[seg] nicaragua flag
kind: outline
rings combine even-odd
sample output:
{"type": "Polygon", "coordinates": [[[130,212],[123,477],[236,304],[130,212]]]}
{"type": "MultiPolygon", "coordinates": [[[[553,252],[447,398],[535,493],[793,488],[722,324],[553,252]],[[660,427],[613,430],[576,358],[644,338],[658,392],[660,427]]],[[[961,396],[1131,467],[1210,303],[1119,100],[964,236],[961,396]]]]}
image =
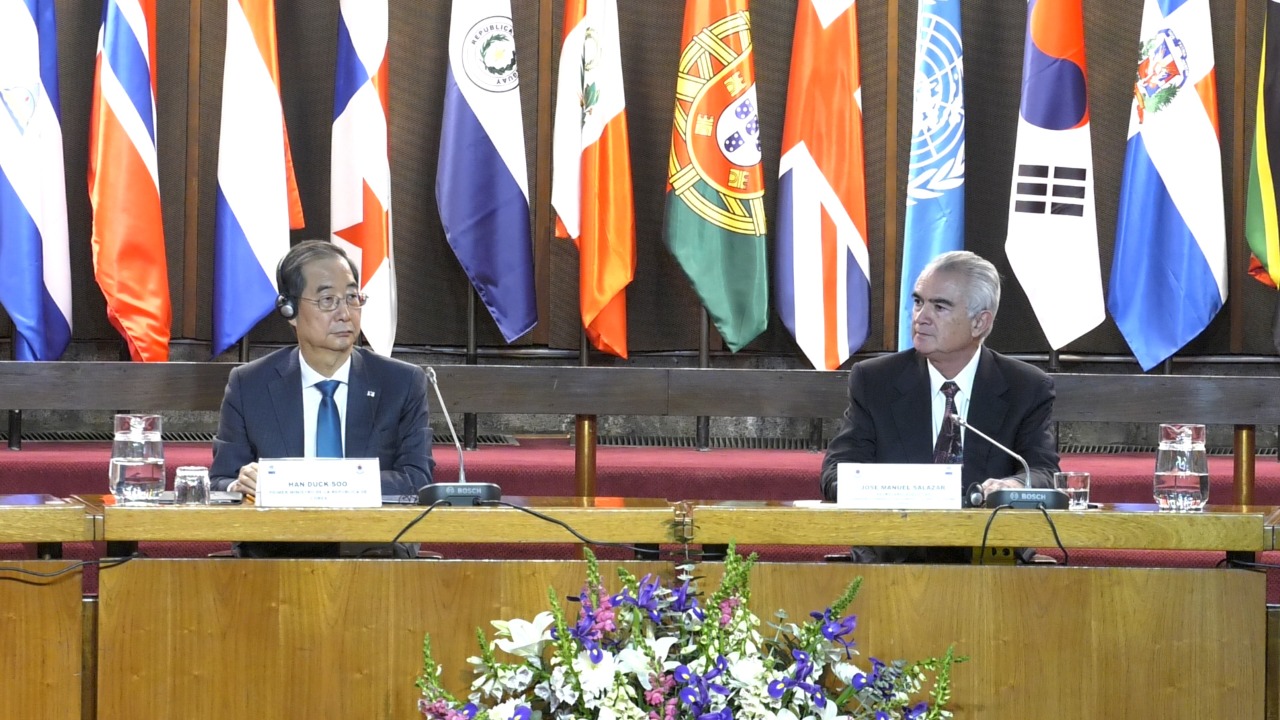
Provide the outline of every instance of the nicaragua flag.
{"type": "Polygon", "coordinates": [[[23,2],[0,2],[0,105],[5,110],[0,115],[0,268],[5,268],[5,279],[0,285],[0,300],[14,325],[14,354],[18,360],[56,360],[64,353],[71,336],[71,289],[63,154],[58,83],[54,0],[27,0],[23,2]]]}
{"type": "Polygon", "coordinates": [[[1099,325],[1105,318],[1095,214],[1082,0],[1028,0],[1022,92],[1005,250],[1012,268],[1027,296],[1051,348],[1057,350],[1099,325]]]}
{"type": "Polygon", "coordinates": [[[362,331],[375,353],[390,356],[396,335],[396,288],[392,249],[388,113],[388,0],[341,0],[335,80],[335,104],[331,152],[331,240],[342,247],[360,269],[360,283],[369,298],[362,312],[362,331]]]}
{"type": "Polygon", "coordinates": [[[134,361],[168,361],[172,319],[158,178],[156,139],[156,0],[105,0],[99,39],[90,125],[88,183],[93,212],[93,253],[95,276],[106,301],[108,319],[125,338],[134,361]]]}
{"type": "Polygon", "coordinates": [[[868,334],[870,271],[866,226],[864,154],[856,6],[854,1],[799,0],[780,164],[776,287],[778,312],[814,368],[837,369],[865,340],[868,334]]]}
{"type": "Polygon", "coordinates": [[[1117,233],[1107,306],[1144,371],[1158,365],[1205,329],[1227,298],[1225,226],[1212,33],[1208,0],[1146,0],[1118,215],[1117,233]]]}
{"type": "Polygon", "coordinates": [[[289,229],[305,225],[293,170],[280,95],[274,0],[227,0],[227,21],[215,222],[213,309],[213,355],[219,355],[247,334],[257,323],[274,310],[278,294],[276,268],[289,248],[289,229]]]}
{"type": "Polygon", "coordinates": [[[436,198],[446,237],[473,285],[508,344],[529,331],[537,322],[525,148],[516,50],[509,0],[455,0],[452,5],[443,121],[437,175],[436,198]]]}
{"type": "Polygon", "coordinates": [[[935,257],[945,252],[963,249],[964,227],[965,120],[963,86],[963,51],[961,39],[961,0],[919,0],[913,102],[912,139],[908,178],[899,305],[898,346],[902,350],[912,346],[912,294],[920,272],[935,257]]]}

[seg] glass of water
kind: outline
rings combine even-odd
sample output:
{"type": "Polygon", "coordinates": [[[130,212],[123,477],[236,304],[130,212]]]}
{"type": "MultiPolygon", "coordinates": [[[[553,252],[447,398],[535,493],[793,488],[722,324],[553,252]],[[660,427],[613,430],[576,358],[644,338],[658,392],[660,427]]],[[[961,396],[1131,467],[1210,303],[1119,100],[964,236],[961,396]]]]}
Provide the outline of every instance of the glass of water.
{"type": "Polygon", "coordinates": [[[1090,473],[1079,471],[1062,471],[1054,474],[1055,487],[1065,493],[1068,497],[1070,510],[1084,510],[1088,508],[1091,479],[1090,473]]]}
{"type": "Polygon", "coordinates": [[[174,486],[175,504],[209,504],[210,494],[210,480],[207,468],[199,466],[183,466],[176,469],[174,486]]]}
{"type": "Polygon", "coordinates": [[[153,501],[163,492],[165,483],[165,463],[162,433],[162,416],[154,414],[117,414],[114,418],[113,444],[109,470],[109,490],[120,502],[141,501],[153,501]]]}
{"type": "Polygon", "coordinates": [[[1161,511],[1197,512],[1202,510],[1209,497],[1209,479],[1205,441],[1205,426],[1201,424],[1161,424],[1160,429],[1160,442],[1157,450],[1154,480],[1154,498],[1161,511]]]}

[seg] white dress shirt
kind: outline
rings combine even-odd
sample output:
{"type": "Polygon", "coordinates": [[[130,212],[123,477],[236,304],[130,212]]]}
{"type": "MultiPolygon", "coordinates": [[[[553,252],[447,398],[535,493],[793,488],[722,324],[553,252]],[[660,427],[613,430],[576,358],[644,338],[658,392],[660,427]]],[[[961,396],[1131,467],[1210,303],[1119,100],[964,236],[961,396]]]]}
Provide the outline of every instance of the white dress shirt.
{"type": "MultiPolygon", "coordinates": [[[[974,380],[981,352],[980,347],[968,363],[951,381],[955,382],[959,389],[955,396],[956,409],[960,419],[967,421],[967,413],[971,398],[974,380]]],[[[932,446],[936,446],[936,442],[945,418],[946,397],[941,390],[942,385],[947,381],[933,365],[926,362],[929,372],[932,403],[932,446]]],[[[964,429],[961,428],[962,447],[964,440],[964,429]]]]}
{"type": "Polygon", "coordinates": [[[334,394],[334,400],[337,406],[345,456],[345,423],[348,392],[348,381],[351,363],[350,356],[331,378],[326,378],[308,365],[304,358],[299,355],[300,364],[304,419],[304,456],[310,458],[316,457],[316,443],[318,412],[323,395],[315,384],[328,379],[339,380],[339,385],[334,394]]]}

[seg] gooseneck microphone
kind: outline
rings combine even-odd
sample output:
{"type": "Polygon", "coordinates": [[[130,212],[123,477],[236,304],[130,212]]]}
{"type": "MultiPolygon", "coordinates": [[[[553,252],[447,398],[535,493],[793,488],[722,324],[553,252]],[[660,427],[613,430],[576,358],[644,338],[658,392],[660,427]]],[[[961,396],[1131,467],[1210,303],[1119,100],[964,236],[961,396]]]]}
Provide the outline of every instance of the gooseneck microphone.
{"type": "Polygon", "coordinates": [[[1068,509],[1069,501],[1065,493],[1057,489],[1031,488],[1032,475],[1028,464],[1023,457],[968,423],[956,414],[951,414],[952,418],[958,425],[975,434],[1018,462],[1024,470],[1024,488],[1003,488],[995,490],[988,494],[983,503],[973,503],[980,491],[976,492],[970,491],[970,504],[976,506],[998,507],[1005,506],[1018,509],[1068,509]]]}
{"type": "Polygon", "coordinates": [[[425,366],[424,370],[435,393],[449,430],[452,442],[458,454],[458,481],[454,483],[429,483],[418,492],[418,505],[432,505],[438,502],[447,505],[478,505],[483,502],[501,500],[501,491],[498,485],[490,483],[467,483],[465,475],[465,462],[463,448],[455,431],[438,383],[436,373],[433,367],[425,366]]]}

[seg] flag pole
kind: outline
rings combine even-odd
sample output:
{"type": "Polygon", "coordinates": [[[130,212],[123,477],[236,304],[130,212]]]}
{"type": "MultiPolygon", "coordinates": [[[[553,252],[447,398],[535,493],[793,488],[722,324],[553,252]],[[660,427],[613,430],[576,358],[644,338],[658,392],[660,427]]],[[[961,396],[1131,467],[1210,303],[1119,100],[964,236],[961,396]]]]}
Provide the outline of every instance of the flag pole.
{"type": "MultiPolygon", "coordinates": [[[[597,415],[577,415],[575,423],[575,472],[577,493],[579,497],[596,497],[596,443],[597,415]]],[[[580,331],[580,367],[590,367],[589,344],[584,326],[580,331]]]]}
{"type": "Polygon", "coordinates": [[[250,354],[249,338],[247,333],[246,335],[242,337],[238,344],[238,362],[243,363],[249,362],[250,354]]]}
{"type": "MultiPolygon", "coordinates": [[[[709,346],[710,326],[709,315],[704,305],[700,313],[699,352],[699,369],[709,369],[709,346]]],[[[696,446],[699,451],[705,451],[709,449],[709,416],[699,415],[696,419],[696,446]]]]}
{"type": "MultiPolygon", "coordinates": [[[[465,360],[466,365],[478,365],[477,341],[476,336],[476,304],[477,292],[473,285],[468,296],[467,317],[467,342],[465,360]]],[[[463,420],[463,442],[466,450],[475,450],[477,446],[477,415],[473,412],[465,412],[463,420]]]]}
{"type": "MultiPolygon", "coordinates": [[[[14,451],[21,450],[21,437],[22,411],[18,409],[8,411],[8,432],[7,441],[8,449],[14,451]]],[[[18,360],[17,351],[18,334],[16,326],[11,324],[12,329],[10,359],[14,361],[18,360]]]]}

